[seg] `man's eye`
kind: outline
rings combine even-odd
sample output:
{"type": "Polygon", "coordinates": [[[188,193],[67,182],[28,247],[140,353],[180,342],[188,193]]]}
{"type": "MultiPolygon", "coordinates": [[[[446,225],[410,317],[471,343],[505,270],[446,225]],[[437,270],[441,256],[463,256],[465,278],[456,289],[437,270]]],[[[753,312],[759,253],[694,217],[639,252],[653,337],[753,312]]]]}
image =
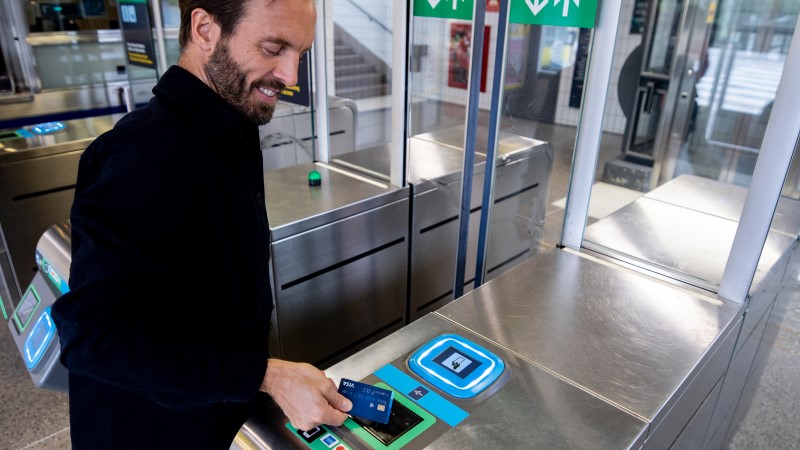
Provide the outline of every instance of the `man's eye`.
{"type": "Polygon", "coordinates": [[[263,50],[266,55],[271,56],[275,56],[279,55],[280,51],[280,48],[272,48],[264,47],[263,50]]]}

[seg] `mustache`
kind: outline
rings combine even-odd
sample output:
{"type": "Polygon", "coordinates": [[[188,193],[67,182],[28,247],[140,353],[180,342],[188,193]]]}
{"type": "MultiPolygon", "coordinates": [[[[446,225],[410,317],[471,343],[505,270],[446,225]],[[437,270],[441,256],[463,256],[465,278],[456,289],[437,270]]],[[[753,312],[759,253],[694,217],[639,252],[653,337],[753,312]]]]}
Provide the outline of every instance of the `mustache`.
{"type": "Polygon", "coordinates": [[[264,88],[278,92],[282,91],[286,88],[285,84],[279,81],[275,80],[269,80],[265,81],[258,81],[253,83],[253,87],[258,88],[264,88]]]}

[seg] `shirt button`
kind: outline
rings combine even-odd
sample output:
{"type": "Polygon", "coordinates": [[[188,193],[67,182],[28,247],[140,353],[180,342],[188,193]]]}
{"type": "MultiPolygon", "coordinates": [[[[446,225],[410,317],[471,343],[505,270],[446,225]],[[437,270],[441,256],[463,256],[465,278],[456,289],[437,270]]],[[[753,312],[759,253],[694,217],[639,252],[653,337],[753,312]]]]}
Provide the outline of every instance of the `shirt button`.
{"type": "Polygon", "coordinates": [[[261,193],[258,193],[257,196],[257,201],[260,202],[258,203],[263,202],[263,197],[261,193]]]}

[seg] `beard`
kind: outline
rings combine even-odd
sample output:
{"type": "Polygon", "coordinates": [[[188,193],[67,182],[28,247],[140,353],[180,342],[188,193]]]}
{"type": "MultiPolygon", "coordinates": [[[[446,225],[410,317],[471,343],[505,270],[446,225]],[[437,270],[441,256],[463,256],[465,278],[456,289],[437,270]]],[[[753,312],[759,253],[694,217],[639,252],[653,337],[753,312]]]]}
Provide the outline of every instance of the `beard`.
{"type": "Polygon", "coordinates": [[[282,91],[285,86],[278,80],[257,80],[248,84],[247,75],[240,65],[234,60],[225,41],[220,41],[204,68],[206,75],[212,86],[223,99],[250,120],[260,125],[265,124],[271,120],[275,107],[270,104],[257,101],[252,96],[253,89],[266,88],[278,92],[282,91]]]}

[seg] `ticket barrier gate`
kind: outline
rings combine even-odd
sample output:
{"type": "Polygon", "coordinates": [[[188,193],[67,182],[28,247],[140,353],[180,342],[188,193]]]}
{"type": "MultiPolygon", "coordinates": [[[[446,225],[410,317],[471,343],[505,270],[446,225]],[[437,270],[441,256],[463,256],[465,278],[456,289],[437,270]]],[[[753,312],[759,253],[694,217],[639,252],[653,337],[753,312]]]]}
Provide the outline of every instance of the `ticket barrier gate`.
{"type": "Polygon", "coordinates": [[[69,224],[65,222],[50,227],[40,239],[36,249],[36,261],[38,270],[10,317],[8,324],[12,336],[19,350],[31,377],[36,387],[66,392],[68,388],[68,371],[59,361],[60,345],[56,327],[51,315],[51,306],[55,300],[68,291],[71,235],[69,224]]]}

